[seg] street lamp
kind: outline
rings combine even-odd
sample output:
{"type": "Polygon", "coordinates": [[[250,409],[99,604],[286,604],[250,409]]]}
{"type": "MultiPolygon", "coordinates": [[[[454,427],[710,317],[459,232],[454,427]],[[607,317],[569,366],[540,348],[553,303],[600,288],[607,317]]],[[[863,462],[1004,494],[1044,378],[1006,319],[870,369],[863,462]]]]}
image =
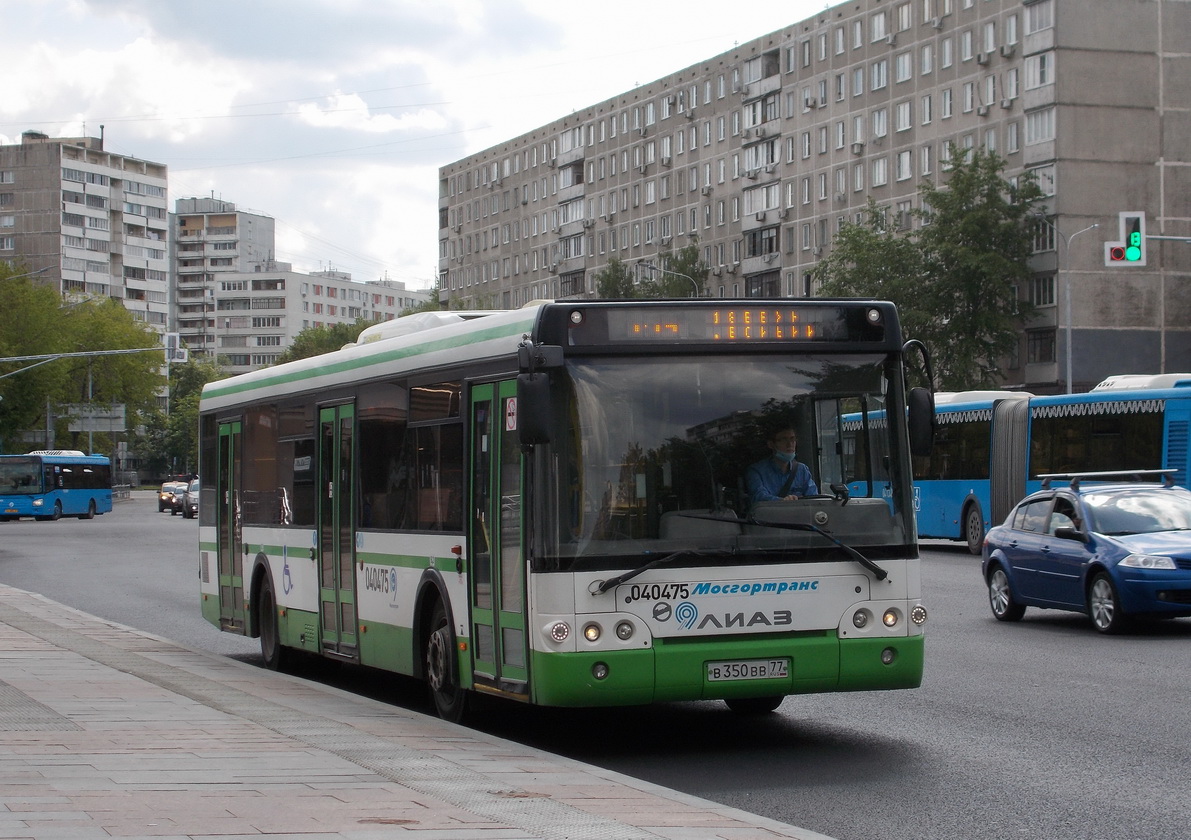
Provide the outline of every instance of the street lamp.
{"type": "Polygon", "coordinates": [[[1066,393],[1070,395],[1073,391],[1072,364],[1072,295],[1071,291],[1072,281],[1070,274],[1070,245],[1079,235],[1099,227],[1099,223],[1094,223],[1068,236],[1062,233],[1055,222],[1040,216],[1040,220],[1047,224],[1062,241],[1064,248],[1062,259],[1057,268],[1060,279],[1064,280],[1065,338],[1065,365],[1066,393]]]}
{"type": "Polygon", "coordinates": [[[644,260],[639,260],[637,264],[652,271],[656,271],[665,274],[669,274],[684,278],[692,283],[694,291],[694,297],[700,297],[702,290],[700,286],[696,280],[688,275],[657,266],[644,260]]]}

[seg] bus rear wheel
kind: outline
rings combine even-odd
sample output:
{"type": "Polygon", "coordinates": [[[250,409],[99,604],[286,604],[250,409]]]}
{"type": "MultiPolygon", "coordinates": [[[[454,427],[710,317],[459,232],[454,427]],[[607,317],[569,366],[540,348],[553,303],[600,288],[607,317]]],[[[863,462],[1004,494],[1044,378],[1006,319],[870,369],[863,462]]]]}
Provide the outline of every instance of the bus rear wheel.
{"type": "Polygon", "coordinates": [[[278,615],[278,609],[271,579],[266,572],[262,579],[258,602],[258,613],[259,633],[262,658],[266,667],[274,671],[282,671],[286,663],[284,649],[281,643],[278,615]]]}
{"type": "Polygon", "coordinates": [[[974,555],[981,555],[984,533],[983,517],[978,505],[972,503],[964,514],[964,534],[969,552],[974,555]]]}
{"type": "Polygon", "coordinates": [[[93,499],[89,501],[87,512],[78,516],[79,519],[94,519],[97,513],[96,502],[93,499]]]}
{"type": "Polygon", "coordinates": [[[436,712],[440,718],[453,722],[462,721],[466,710],[466,694],[459,684],[456,662],[456,647],[454,634],[441,601],[436,601],[430,624],[430,631],[424,646],[424,672],[436,712]]]}

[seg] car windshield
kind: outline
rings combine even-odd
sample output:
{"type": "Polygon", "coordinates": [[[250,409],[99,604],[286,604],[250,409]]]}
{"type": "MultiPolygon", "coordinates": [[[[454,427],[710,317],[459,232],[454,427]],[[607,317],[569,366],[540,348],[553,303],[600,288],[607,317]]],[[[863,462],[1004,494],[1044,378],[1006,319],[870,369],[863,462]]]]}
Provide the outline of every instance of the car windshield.
{"type": "Polygon", "coordinates": [[[1092,530],[1108,535],[1120,536],[1168,531],[1191,530],[1191,493],[1181,489],[1131,489],[1106,492],[1087,492],[1082,496],[1090,518],[1092,530]]]}
{"type": "Polygon", "coordinates": [[[788,559],[792,550],[820,554],[833,550],[830,538],[805,526],[820,525],[835,538],[874,556],[904,551],[913,534],[907,476],[889,472],[901,460],[888,451],[885,411],[888,393],[901,374],[885,356],[831,358],[764,356],[675,358],[660,366],[656,359],[607,358],[575,360],[553,376],[556,416],[564,419],[565,433],[551,443],[536,483],[551,488],[537,498],[546,521],[558,523],[554,534],[540,534],[535,556],[550,567],[574,567],[655,553],[692,552],[718,556],[748,554],[754,559],[788,559]],[[781,428],[797,437],[796,460],[806,464],[822,498],[798,502],[750,500],[745,478],[750,465],[773,458],[766,441],[781,428]]]}

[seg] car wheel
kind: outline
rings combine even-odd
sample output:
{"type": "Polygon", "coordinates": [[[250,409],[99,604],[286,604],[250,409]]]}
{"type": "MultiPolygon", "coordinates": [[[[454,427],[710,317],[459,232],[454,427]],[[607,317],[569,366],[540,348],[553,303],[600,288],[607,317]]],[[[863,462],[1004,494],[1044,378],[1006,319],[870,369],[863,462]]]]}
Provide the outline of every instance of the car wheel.
{"type": "Polygon", "coordinates": [[[739,698],[725,699],[725,703],[732,712],[739,715],[753,716],[771,713],[777,709],[785,698],[783,695],[770,697],[750,698],[739,698]]]}
{"type": "Polygon", "coordinates": [[[261,651],[265,667],[276,672],[284,669],[286,662],[285,648],[281,645],[277,604],[271,580],[266,572],[261,581],[261,587],[258,599],[258,615],[261,651]]]}
{"type": "Polygon", "coordinates": [[[988,578],[988,590],[990,606],[995,618],[1001,621],[1011,622],[1020,620],[1024,614],[1025,606],[1015,602],[1007,574],[1001,566],[997,565],[993,569],[988,578]]]}
{"type": "Polygon", "coordinates": [[[465,691],[460,687],[456,667],[456,648],[453,630],[448,622],[445,609],[441,601],[437,601],[433,610],[429,634],[424,645],[424,671],[436,712],[441,719],[459,723],[464,717],[467,699],[465,691]]]}
{"type": "Polygon", "coordinates": [[[1094,576],[1088,589],[1087,602],[1088,614],[1097,630],[1106,634],[1118,633],[1127,625],[1128,619],[1121,607],[1117,591],[1112,581],[1106,573],[1100,572],[1094,576]]]}
{"type": "Polygon", "coordinates": [[[969,552],[974,555],[981,555],[984,537],[984,527],[982,515],[978,505],[973,504],[968,507],[964,517],[964,536],[969,552]]]}

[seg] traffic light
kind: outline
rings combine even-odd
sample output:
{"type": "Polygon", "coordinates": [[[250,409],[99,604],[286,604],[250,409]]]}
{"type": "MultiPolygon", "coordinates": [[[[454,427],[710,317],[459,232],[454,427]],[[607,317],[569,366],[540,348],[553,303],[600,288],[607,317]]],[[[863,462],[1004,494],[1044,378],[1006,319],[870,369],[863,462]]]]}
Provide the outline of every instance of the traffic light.
{"type": "Polygon", "coordinates": [[[1105,243],[1105,265],[1146,266],[1146,249],[1145,216],[1144,212],[1130,211],[1119,212],[1120,241],[1105,243]]]}

